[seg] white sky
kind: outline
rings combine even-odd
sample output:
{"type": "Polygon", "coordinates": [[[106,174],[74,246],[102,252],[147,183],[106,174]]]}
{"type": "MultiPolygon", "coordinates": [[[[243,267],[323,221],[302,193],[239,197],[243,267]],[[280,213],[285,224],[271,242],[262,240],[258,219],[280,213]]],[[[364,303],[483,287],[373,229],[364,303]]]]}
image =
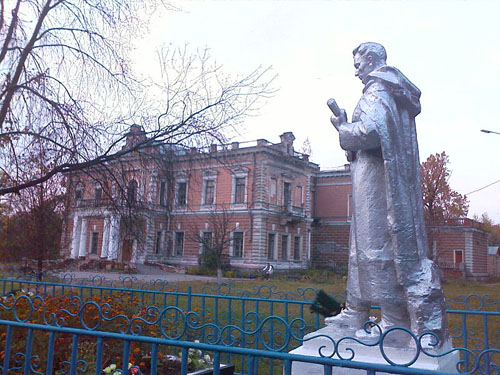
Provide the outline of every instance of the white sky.
{"type": "MultiPolygon", "coordinates": [[[[354,75],[351,51],[362,42],[373,41],[383,44],[388,52],[388,64],[398,67],[422,92],[422,113],[416,118],[421,160],[425,160],[430,154],[445,151],[450,156],[452,175],[450,181],[451,187],[463,194],[475,190],[500,179],[500,135],[480,133],[481,128],[500,132],[500,120],[496,111],[500,110],[500,38],[500,1],[294,1],[290,0],[260,1],[178,1],[172,0],[180,11],[168,11],[158,15],[151,24],[151,31],[138,45],[138,64],[147,70],[156,69],[154,51],[161,44],[184,46],[187,42],[192,49],[209,47],[212,55],[228,74],[245,74],[260,66],[271,66],[278,77],[273,85],[280,90],[260,109],[260,115],[245,122],[239,140],[265,139],[278,143],[281,132],[292,131],[296,137],[295,147],[299,152],[303,142],[308,136],[313,150],[311,159],[325,169],[343,165],[346,161],[335,130],[329,123],[330,112],[326,105],[327,98],[334,97],[341,108],[345,108],[350,116],[361,94],[362,84],[354,75]]],[[[470,195],[469,217],[486,212],[496,223],[500,222],[500,183],[470,195]]]]}

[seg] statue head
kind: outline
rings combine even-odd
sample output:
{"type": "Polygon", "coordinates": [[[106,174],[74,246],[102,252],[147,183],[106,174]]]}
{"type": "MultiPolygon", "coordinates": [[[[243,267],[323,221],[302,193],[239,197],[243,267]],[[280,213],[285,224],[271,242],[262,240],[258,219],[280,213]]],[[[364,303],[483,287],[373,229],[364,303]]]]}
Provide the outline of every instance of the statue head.
{"type": "Polygon", "coordinates": [[[353,50],[354,64],[355,70],[355,75],[365,84],[368,76],[371,72],[380,67],[386,65],[386,61],[387,55],[384,47],[378,43],[370,42],[366,42],[368,43],[363,43],[353,50]]]}

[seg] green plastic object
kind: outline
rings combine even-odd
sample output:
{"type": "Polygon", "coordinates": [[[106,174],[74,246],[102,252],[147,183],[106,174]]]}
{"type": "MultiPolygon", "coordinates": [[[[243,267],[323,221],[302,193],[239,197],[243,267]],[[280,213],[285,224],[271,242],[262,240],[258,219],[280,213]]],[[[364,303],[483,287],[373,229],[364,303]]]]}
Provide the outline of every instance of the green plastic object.
{"type": "Polygon", "coordinates": [[[339,302],[331,295],[325,292],[324,290],[320,289],[317,293],[312,305],[310,307],[311,312],[315,313],[319,313],[325,317],[329,317],[334,316],[341,312],[344,307],[344,304],[339,302]]]}

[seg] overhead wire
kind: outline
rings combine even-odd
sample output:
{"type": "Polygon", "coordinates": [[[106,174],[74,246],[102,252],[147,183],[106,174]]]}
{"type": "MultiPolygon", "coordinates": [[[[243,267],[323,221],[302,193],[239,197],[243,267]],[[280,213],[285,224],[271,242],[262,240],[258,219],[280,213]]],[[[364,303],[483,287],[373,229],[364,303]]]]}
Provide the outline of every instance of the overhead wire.
{"type": "Polygon", "coordinates": [[[467,196],[473,193],[480,191],[493,185],[500,182],[500,180],[498,180],[496,181],[491,183],[487,185],[473,191],[466,194],[464,195],[468,195],[467,196]]]}

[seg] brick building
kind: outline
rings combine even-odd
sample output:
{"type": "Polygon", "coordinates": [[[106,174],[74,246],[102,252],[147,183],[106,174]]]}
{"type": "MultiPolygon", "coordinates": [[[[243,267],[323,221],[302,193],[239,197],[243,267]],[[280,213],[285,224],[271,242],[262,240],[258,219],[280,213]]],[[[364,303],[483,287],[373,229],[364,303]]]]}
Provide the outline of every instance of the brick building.
{"type": "MultiPolygon", "coordinates": [[[[205,152],[194,148],[187,150],[171,146],[169,157],[169,167],[162,169],[154,158],[162,148],[147,150],[140,155],[130,154],[124,168],[120,163],[126,198],[120,197],[111,181],[102,182],[102,178],[79,176],[72,177],[75,197],[71,215],[65,228],[64,251],[70,258],[101,259],[138,262],[159,261],[188,266],[197,265],[199,256],[203,249],[199,238],[214,238],[219,230],[213,218],[226,213],[231,218],[227,229],[232,240],[226,250],[231,266],[241,268],[260,268],[270,260],[277,269],[305,268],[310,258],[314,178],[320,167],[308,160],[308,156],[295,152],[293,147],[294,135],[289,132],[281,135],[279,143],[273,144],[261,138],[253,145],[242,147],[236,141],[228,146],[212,146],[205,152]],[[131,235],[124,229],[125,214],[119,209],[129,205],[125,212],[134,211],[136,221],[142,224],[143,236],[131,235]]],[[[136,125],[128,134],[126,147],[133,144],[145,134],[136,125]]],[[[110,165],[107,170],[119,167],[110,165]]]]}
{"type": "MultiPolygon", "coordinates": [[[[309,265],[345,270],[347,262],[352,202],[349,164],[337,170],[320,171],[319,166],[309,161],[308,156],[294,151],[294,135],[290,132],[280,135],[280,142],[273,144],[262,138],[251,144],[212,145],[208,150],[186,149],[177,146],[160,144],[138,153],[131,153],[120,161],[106,166],[106,171],[120,171],[111,178],[99,171],[73,176],[71,182],[74,197],[72,211],[63,234],[63,250],[67,257],[139,262],[156,261],[186,266],[195,266],[203,249],[202,240],[216,240],[220,230],[216,218],[226,214],[228,218],[225,229],[231,239],[224,252],[233,268],[261,268],[269,261],[277,269],[305,268],[309,265]]],[[[441,265],[450,274],[465,274],[470,277],[482,277],[486,272],[486,233],[471,220],[466,219],[438,227],[429,228],[429,237],[434,254],[439,256],[441,265]]],[[[125,149],[144,139],[145,135],[141,128],[135,124],[127,135],[125,149]]]]}

